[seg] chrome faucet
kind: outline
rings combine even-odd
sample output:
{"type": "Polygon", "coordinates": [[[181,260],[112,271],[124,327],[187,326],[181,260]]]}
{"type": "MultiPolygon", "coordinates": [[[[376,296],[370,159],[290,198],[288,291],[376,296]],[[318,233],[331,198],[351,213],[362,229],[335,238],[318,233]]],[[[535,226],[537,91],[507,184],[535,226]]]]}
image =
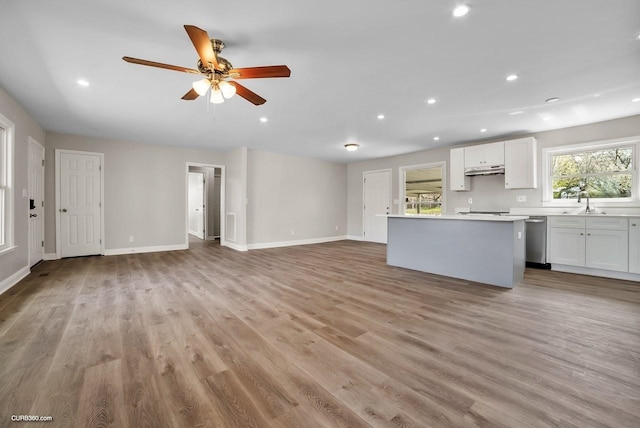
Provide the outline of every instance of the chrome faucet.
{"type": "Polygon", "coordinates": [[[582,202],[581,201],[581,197],[584,192],[585,195],[587,200],[586,205],[585,213],[590,215],[591,211],[589,204],[589,193],[585,191],[581,191],[579,192],[578,193],[578,203],[582,202]]]}

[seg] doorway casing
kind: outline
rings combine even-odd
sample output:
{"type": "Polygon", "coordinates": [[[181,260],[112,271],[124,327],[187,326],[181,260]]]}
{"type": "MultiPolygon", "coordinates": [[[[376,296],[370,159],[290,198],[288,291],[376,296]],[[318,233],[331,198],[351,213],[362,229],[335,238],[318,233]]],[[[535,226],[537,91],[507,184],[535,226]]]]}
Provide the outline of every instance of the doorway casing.
{"type": "Polygon", "coordinates": [[[199,163],[193,162],[187,162],[185,169],[185,198],[184,202],[185,212],[185,247],[189,249],[189,171],[190,167],[216,169],[220,169],[221,173],[220,182],[220,246],[226,246],[225,233],[225,217],[223,214],[225,211],[225,166],[221,165],[199,163]]]}

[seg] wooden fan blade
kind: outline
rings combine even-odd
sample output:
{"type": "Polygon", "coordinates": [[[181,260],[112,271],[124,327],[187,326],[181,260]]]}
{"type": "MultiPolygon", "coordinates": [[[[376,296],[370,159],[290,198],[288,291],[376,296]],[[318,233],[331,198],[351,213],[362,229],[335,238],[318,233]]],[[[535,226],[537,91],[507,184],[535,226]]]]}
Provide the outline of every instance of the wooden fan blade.
{"type": "Polygon", "coordinates": [[[199,97],[199,94],[194,90],[196,89],[192,89],[186,93],[181,99],[186,100],[194,100],[199,97]]]}
{"type": "Polygon", "coordinates": [[[198,54],[203,65],[207,68],[211,63],[215,69],[220,69],[209,37],[206,31],[191,25],[183,25],[188,34],[198,54]]]}
{"type": "Polygon", "coordinates": [[[165,69],[182,72],[196,74],[201,74],[199,70],[178,66],[156,62],[140,59],[124,56],[122,59],[127,62],[135,64],[150,66],[165,69]]]}
{"type": "Polygon", "coordinates": [[[286,65],[278,65],[276,66],[269,66],[255,67],[239,68],[230,70],[228,74],[235,79],[265,78],[290,77],[291,71],[286,65]]]}
{"type": "Polygon", "coordinates": [[[229,81],[229,85],[230,84],[236,87],[236,94],[242,97],[255,105],[260,105],[265,104],[266,100],[247,88],[237,82],[229,81]]]}

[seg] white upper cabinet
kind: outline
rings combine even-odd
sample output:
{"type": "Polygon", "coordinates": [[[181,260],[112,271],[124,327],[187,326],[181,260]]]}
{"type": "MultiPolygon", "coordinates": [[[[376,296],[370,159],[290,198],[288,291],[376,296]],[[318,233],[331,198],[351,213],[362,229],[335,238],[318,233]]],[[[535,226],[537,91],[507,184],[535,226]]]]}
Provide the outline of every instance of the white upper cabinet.
{"type": "Polygon", "coordinates": [[[450,189],[453,191],[466,191],[470,190],[470,178],[466,176],[464,171],[465,167],[465,148],[455,148],[450,150],[450,163],[449,167],[450,173],[450,189]]]}
{"type": "Polygon", "coordinates": [[[505,159],[504,147],[505,148],[504,142],[498,142],[494,143],[491,143],[465,147],[464,150],[464,167],[469,168],[499,165],[504,165],[505,159]]]}
{"type": "Polygon", "coordinates": [[[517,139],[504,142],[505,181],[505,189],[514,189],[537,188],[537,146],[535,138],[531,137],[517,139]]]}

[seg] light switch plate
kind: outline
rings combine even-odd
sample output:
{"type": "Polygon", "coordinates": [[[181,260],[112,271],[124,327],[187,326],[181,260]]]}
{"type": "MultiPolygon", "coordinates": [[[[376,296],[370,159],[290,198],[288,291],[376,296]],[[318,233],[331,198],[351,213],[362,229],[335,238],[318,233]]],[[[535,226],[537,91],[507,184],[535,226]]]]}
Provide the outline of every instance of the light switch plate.
{"type": "Polygon", "coordinates": [[[471,196],[469,199],[468,197],[468,203],[471,204],[473,203],[472,200],[471,196]]]}
{"type": "Polygon", "coordinates": [[[519,195],[517,196],[516,197],[516,202],[526,202],[526,195],[519,195]]]}

